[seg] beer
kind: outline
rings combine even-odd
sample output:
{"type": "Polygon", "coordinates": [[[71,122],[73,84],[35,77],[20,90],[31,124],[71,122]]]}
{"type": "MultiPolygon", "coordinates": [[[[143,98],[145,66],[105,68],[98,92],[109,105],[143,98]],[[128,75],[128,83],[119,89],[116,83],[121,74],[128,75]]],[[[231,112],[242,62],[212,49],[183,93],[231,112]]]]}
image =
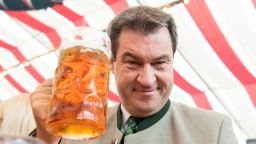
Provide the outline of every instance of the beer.
{"type": "Polygon", "coordinates": [[[72,47],[61,50],[59,60],[59,64],[55,74],[53,88],[53,96],[50,102],[47,123],[47,129],[55,135],[70,139],[82,140],[83,139],[95,139],[103,134],[105,130],[105,119],[107,107],[108,93],[109,69],[109,58],[103,51],[87,47],[79,46],[74,46],[72,47]]]}

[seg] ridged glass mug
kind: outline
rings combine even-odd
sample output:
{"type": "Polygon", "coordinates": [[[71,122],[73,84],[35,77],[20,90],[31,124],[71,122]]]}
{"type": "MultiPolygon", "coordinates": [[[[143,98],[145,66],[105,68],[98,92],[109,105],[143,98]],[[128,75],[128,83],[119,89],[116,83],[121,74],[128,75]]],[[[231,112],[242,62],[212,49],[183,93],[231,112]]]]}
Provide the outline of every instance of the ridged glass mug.
{"type": "Polygon", "coordinates": [[[47,130],[57,136],[60,136],[68,139],[81,140],[88,140],[95,139],[101,136],[105,131],[108,94],[108,90],[110,66],[110,41],[107,34],[89,27],[77,27],[70,36],[61,43],[59,59],[53,82],[53,94],[49,105],[49,109],[47,121],[47,130]]]}

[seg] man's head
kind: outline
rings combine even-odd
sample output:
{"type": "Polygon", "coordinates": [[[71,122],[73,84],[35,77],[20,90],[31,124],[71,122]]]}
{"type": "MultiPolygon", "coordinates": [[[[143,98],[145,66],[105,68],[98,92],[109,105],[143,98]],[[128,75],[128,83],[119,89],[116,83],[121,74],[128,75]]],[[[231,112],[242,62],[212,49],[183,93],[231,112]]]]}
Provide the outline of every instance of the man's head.
{"type": "Polygon", "coordinates": [[[116,57],[116,54],[118,50],[119,38],[121,32],[124,27],[137,31],[143,34],[148,34],[153,32],[163,27],[167,28],[170,34],[172,43],[172,48],[173,54],[175,53],[177,45],[177,37],[176,26],[172,16],[166,13],[162,12],[162,10],[158,8],[153,8],[145,6],[136,6],[138,7],[134,7],[130,8],[116,16],[111,22],[108,28],[108,33],[110,37],[111,41],[111,45],[113,59],[117,58],[116,57]]]}
{"type": "Polygon", "coordinates": [[[109,29],[109,33],[112,44],[112,52],[113,56],[112,65],[112,70],[115,76],[118,93],[121,97],[122,104],[130,114],[139,117],[147,117],[159,111],[164,105],[168,99],[171,90],[173,85],[173,55],[176,49],[177,43],[176,27],[171,16],[163,12],[159,9],[141,6],[128,9],[115,18],[111,23],[109,29]]]}

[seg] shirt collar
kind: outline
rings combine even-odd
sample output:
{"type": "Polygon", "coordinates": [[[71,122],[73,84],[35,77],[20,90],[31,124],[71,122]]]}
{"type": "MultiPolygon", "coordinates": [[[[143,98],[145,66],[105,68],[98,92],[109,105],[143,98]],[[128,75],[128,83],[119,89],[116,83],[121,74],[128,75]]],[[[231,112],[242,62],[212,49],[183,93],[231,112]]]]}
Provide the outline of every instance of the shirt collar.
{"type": "Polygon", "coordinates": [[[125,130],[125,126],[126,122],[130,116],[130,115],[121,103],[122,118],[122,122],[121,131],[124,131],[125,130]]]}
{"type": "MultiPolygon", "coordinates": [[[[141,131],[151,126],[161,119],[167,112],[169,108],[171,103],[170,100],[168,100],[161,110],[158,112],[146,118],[140,119],[140,121],[138,125],[137,126],[137,130],[135,131],[141,131]]],[[[122,131],[125,129],[125,124],[128,119],[130,115],[120,103],[118,108],[117,115],[117,128],[122,131]]]]}

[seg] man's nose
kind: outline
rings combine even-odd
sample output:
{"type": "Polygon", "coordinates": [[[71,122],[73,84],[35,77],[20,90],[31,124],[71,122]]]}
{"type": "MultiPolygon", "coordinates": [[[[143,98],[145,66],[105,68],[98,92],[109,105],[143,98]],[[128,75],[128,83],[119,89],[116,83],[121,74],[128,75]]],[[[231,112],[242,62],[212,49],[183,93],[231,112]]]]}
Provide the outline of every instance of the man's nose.
{"type": "Polygon", "coordinates": [[[142,86],[147,87],[151,87],[152,85],[156,80],[155,73],[153,68],[150,64],[146,64],[141,67],[137,77],[137,80],[142,86]]]}

